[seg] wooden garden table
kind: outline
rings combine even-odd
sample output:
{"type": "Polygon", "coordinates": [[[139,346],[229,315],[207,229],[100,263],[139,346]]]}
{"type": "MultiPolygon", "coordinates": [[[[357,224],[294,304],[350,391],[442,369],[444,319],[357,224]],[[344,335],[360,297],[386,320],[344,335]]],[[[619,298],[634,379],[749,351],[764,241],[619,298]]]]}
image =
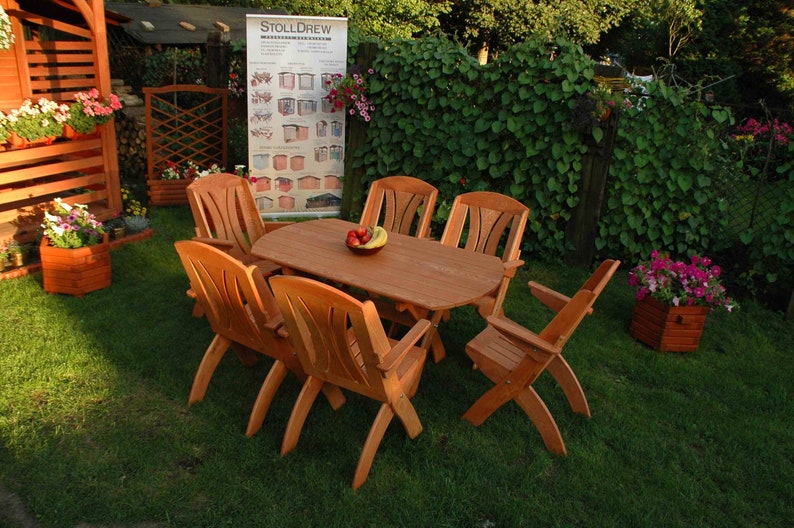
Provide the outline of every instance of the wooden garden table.
{"type": "Polygon", "coordinates": [[[390,233],[387,245],[378,253],[371,255],[356,255],[345,246],[346,233],[359,224],[336,219],[321,219],[295,223],[264,235],[253,245],[251,253],[257,257],[272,260],[287,269],[297,271],[362,290],[394,301],[397,310],[410,312],[414,319],[428,318],[434,327],[424,339],[422,346],[432,351],[436,362],[444,357],[445,351],[436,329],[445,310],[465,305],[497,288],[502,278],[504,269],[502,261],[497,257],[442,245],[437,241],[390,233]]]}

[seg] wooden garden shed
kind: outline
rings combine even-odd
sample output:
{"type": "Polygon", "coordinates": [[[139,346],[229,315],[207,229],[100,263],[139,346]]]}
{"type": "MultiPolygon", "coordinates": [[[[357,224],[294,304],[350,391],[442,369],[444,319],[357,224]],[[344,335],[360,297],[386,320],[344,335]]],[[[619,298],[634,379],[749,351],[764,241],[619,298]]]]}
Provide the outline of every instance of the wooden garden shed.
{"type": "MultiPolygon", "coordinates": [[[[108,99],[111,89],[104,3],[100,0],[0,0],[11,21],[15,41],[9,50],[0,50],[0,110],[5,112],[18,107],[28,98],[35,101],[43,97],[58,102],[70,102],[75,92],[97,88],[103,98],[108,99]]],[[[51,144],[17,149],[7,144],[0,147],[0,240],[14,238],[21,242],[28,242],[34,239],[44,211],[48,209],[54,198],[59,197],[68,203],[86,204],[103,221],[122,209],[120,193],[115,129],[111,123],[102,127],[99,138],[71,140],[56,138],[51,144]]]]}

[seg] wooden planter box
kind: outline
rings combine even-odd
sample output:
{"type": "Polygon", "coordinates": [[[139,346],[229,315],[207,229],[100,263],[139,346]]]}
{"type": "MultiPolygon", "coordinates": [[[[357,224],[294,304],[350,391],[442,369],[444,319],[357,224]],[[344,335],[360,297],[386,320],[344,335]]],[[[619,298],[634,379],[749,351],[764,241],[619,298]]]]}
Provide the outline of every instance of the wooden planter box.
{"type": "Polygon", "coordinates": [[[101,244],[72,249],[58,248],[51,245],[47,237],[43,237],[39,248],[43,278],[43,288],[49,293],[59,293],[68,294],[80,297],[90,292],[111,286],[111,266],[109,238],[106,233],[101,244]]]}
{"type": "Polygon", "coordinates": [[[167,180],[155,179],[147,179],[147,184],[149,201],[149,205],[155,206],[172,205],[183,205],[188,204],[188,200],[186,191],[187,187],[194,180],[190,179],[167,180]]]}
{"type": "Polygon", "coordinates": [[[695,306],[675,307],[665,305],[653,298],[647,298],[642,301],[638,301],[633,311],[630,332],[631,336],[651,347],[660,351],[679,352],[688,352],[697,351],[709,308],[705,306],[695,306]]]}

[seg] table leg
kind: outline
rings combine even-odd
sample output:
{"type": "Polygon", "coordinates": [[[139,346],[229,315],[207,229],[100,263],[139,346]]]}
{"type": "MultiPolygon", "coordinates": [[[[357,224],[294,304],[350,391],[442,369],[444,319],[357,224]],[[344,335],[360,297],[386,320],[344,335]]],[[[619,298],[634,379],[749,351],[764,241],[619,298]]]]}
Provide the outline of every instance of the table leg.
{"type": "Polygon", "coordinates": [[[425,309],[420,309],[412,305],[404,303],[397,303],[397,309],[400,311],[408,311],[415,320],[423,319],[429,319],[432,326],[425,335],[420,346],[433,354],[433,361],[437,363],[445,358],[445,348],[438,331],[439,324],[448,312],[447,310],[431,312],[425,309]]]}

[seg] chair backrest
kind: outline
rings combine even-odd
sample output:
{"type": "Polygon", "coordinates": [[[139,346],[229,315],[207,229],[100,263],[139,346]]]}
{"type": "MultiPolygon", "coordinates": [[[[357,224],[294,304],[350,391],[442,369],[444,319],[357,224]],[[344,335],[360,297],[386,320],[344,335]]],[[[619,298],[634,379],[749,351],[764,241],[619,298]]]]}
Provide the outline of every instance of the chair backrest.
{"type": "Polygon", "coordinates": [[[270,290],[260,271],[254,266],[245,266],[235,258],[220,250],[196,241],[176,241],[175,246],[189,279],[197,300],[203,308],[210,326],[215,333],[273,357],[282,345],[274,343],[274,332],[266,330],[276,320],[280,320],[280,313],[270,290]]]}
{"type": "Polygon", "coordinates": [[[363,225],[380,225],[387,231],[410,235],[413,228],[415,237],[427,237],[430,233],[430,226],[438,194],[438,190],[430,184],[417,178],[409,176],[390,176],[376,180],[371,184],[360,222],[363,225]]]}
{"type": "Polygon", "coordinates": [[[198,237],[219,239],[231,242],[235,245],[229,250],[229,254],[239,259],[249,254],[253,243],[265,234],[265,228],[248,181],[233,174],[225,173],[214,173],[196,180],[187,187],[188,198],[195,224],[196,233],[198,237]]]}
{"type": "Polygon", "coordinates": [[[270,283],[274,296],[284,318],[284,324],[288,331],[290,344],[297,355],[306,374],[383,402],[388,400],[382,374],[378,367],[391,347],[375,307],[371,301],[362,302],[333,287],[308,278],[293,276],[272,276],[270,283]]]}
{"type": "Polygon", "coordinates": [[[476,191],[458,195],[453,202],[440,243],[451,246],[460,246],[465,231],[463,247],[468,250],[496,256],[502,243],[504,248],[501,257],[504,262],[516,261],[520,256],[521,242],[528,218],[529,208],[515,199],[502,194],[486,191],[476,191]]]}

